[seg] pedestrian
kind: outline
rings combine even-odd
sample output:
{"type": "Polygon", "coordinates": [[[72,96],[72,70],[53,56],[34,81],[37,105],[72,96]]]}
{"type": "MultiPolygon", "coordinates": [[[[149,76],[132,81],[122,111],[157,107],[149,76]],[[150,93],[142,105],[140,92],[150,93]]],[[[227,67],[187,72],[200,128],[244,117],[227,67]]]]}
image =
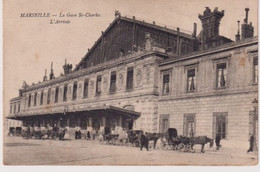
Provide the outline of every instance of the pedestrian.
{"type": "Polygon", "coordinates": [[[250,144],[249,150],[248,148],[247,153],[252,152],[253,152],[254,143],[253,145],[254,141],[254,136],[252,134],[249,140],[250,144]]]}
{"type": "Polygon", "coordinates": [[[215,139],[216,147],[217,147],[216,150],[219,150],[220,146],[221,137],[220,134],[217,134],[215,139]]]}
{"type": "Polygon", "coordinates": [[[141,136],[140,143],[141,141],[141,146],[140,150],[142,151],[142,149],[144,146],[147,150],[148,152],[148,144],[149,140],[147,138],[147,133],[144,134],[146,135],[142,134],[141,136]]]}
{"type": "Polygon", "coordinates": [[[91,132],[87,131],[87,140],[91,139],[90,138],[90,133],[91,132]]]}

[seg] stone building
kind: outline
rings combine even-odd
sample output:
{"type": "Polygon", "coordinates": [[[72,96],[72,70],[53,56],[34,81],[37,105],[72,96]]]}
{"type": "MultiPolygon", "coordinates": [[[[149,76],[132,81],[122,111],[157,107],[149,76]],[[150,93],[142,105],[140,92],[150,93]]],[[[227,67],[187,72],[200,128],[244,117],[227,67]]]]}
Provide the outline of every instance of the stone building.
{"type": "Polygon", "coordinates": [[[155,22],[151,23],[121,16],[117,11],[115,15],[115,19],[73,70],[72,65],[65,62],[63,75],[55,78],[52,67],[49,79],[45,75],[41,83],[30,85],[24,83],[22,89],[19,90],[19,96],[10,100],[10,118],[22,121],[24,126],[43,127],[54,126],[67,127],[72,130],[78,125],[82,131],[103,130],[108,126],[110,131],[138,129],[150,132],[164,132],[170,127],[177,128],[178,134],[189,136],[206,135],[213,138],[218,132],[223,139],[238,140],[243,139],[247,141],[252,121],[249,114],[252,114],[252,99],[257,98],[258,88],[258,39],[254,36],[254,30],[252,23],[248,24],[248,9],[246,9],[246,17],[241,29],[242,37],[238,28],[235,42],[219,34],[220,19],[224,16],[224,11],[220,11],[216,8],[212,11],[208,6],[199,18],[202,23],[202,30],[198,36],[195,22],[192,34],[185,33],[178,28],[174,29],[158,26],[155,22]]]}

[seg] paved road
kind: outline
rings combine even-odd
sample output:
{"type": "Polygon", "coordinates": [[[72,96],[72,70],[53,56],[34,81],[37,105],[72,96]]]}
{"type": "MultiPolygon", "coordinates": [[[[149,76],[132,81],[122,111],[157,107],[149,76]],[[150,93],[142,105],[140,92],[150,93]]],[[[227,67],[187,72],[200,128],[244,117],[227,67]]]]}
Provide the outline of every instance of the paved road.
{"type": "Polygon", "coordinates": [[[257,163],[256,157],[252,154],[248,154],[244,151],[232,150],[229,148],[223,148],[216,152],[215,147],[211,148],[205,145],[205,154],[199,152],[200,148],[199,146],[195,146],[196,153],[188,153],[176,151],[154,150],[147,151],[145,150],[141,151],[137,148],[133,147],[119,146],[107,145],[103,145],[94,141],[79,140],[65,141],[39,140],[25,140],[19,137],[6,137],[4,141],[4,164],[7,165],[253,165],[257,163]]]}

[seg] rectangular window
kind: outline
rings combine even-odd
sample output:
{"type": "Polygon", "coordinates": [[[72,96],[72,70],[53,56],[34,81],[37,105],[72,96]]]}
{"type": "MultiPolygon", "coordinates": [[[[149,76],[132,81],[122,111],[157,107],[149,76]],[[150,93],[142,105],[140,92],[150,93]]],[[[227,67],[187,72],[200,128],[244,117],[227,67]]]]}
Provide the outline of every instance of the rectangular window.
{"type": "Polygon", "coordinates": [[[32,106],[31,105],[31,94],[29,94],[28,107],[32,106]]]}
{"type": "Polygon", "coordinates": [[[87,98],[88,97],[88,93],[89,81],[90,80],[86,79],[84,81],[84,93],[83,98],[87,98]]]}
{"type": "Polygon", "coordinates": [[[18,108],[18,112],[20,112],[20,103],[19,101],[18,108]]]}
{"type": "Polygon", "coordinates": [[[10,105],[10,113],[12,113],[12,105],[10,105]]]}
{"type": "Polygon", "coordinates": [[[133,89],[133,67],[129,67],[128,69],[127,67],[127,78],[126,89],[129,90],[133,89]]]}
{"type": "Polygon", "coordinates": [[[74,101],[77,97],[77,82],[74,82],[73,87],[73,94],[72,98],[74,101]]]}
{"type": "Polygon", "coordinates": [[[44,104],[43,103],[43,96],[44,94],[42,90],[40,98],[40,105],[44,104]]]}
{"type": "Polygon", "coordinates": [[[51,94],[51,88],[49,88],[47,94],[47,104],[50,104],[51,94]]]}
{"type": "Polygon", "coordinates": [[[163,95],[169,94],[169,90],[170,76],[169,74],[164,74],[163,77],[163,95]]]}
{"type": "Polygon", "coordinates": [[[227,122],[228,124],[227,117],[227,112],[222,112],[224,113],[213,113],[213,138],[215,138],[218,133],[221,137],[222,138],[227,138],[227,122]]]}
{"type": "Polygon", "coordinates": [[[63,101],[67,101],[67,93],[68,85],[66,83],[64,86],[63,99],[63,101]]]}
{"type": "Polygon", "coordinates": [[[116,91],[116,73],[114,70],[112,73],[111,71],[111,75],[110,86],[110,92],[112,93],[116,91]]]}
{"type": "Polygon", "coordinates": [[[59,102],[58,101],[59,93],[59,87],[56,87],[55,90],[55,103],[59,102]]]}
{"type": "Polygon", "coordinates": [[[16,104],[14,104],[14,113],[16,113],[16,104]]]}
{"type": "Polygon", "coordinates": [[[219,63],[221,64],[217,64],[217,88],[222,88],[226,87],[227,76],[227,72],[226,63],[219,63]]]}
{"type": "Polygon", "coordinates": [[[254,83],[258,83],[258,59],[256,59],[258,58],[254,59],[253,64],[253,79],[254,83]]]}
{"type": "Polygon", "coordinates": [[[37,102],[37,91],[34,96],[34,106],[36,106],[37,102]]]}
{"type": "Polygon", "coordinates": [[[191,137],[195,136],[195,114],[184,114],[183,129],[183,135],[187,137],[191,137]]]}
{"type": "Polygon", "coordinates": [[[160,133],[163,133],[167,131],[169,127],[169,115],[160,115],[160,121],[159,125],[160,133]]]}
{"type": "Polygon", "coordinates": [[[187,72],[187,92],[191,92],[195,91],[196,85],[196,80],[195,69],[189,69],[187,72]]]}
{"type": "Polygon", "coordinates": [[[101,94],[101,75],[99,75],[97,76],[96,87],[96,94],[97,96],[101,94]]]}

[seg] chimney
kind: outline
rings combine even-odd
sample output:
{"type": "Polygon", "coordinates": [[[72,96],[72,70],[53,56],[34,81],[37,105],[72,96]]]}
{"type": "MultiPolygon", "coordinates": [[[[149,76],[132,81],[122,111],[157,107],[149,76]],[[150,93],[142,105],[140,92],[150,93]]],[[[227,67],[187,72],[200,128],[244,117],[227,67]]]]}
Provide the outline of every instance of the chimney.
{"type": "Polygon", "coordinates": [[[64,71],[65,76],[66,75],[70,73],[71,73],[72,69],[72,64],[67,64],[67,59],[65,59],[65,63],[63,67],[64,71]]]}
{"type": "Polygon", "coordinates": [[[50,76],[50,80],[54,79],[53,66],[53,62],[51,63],[50,76]]]}
{"type": "Polygon", "coordinates": [[[191,36],[196,37],[197,29],[197,23],[194,23],[193,31],[193,35],[191,36]]]}
{"type": "Polygon", "coordinates": [[[248,14],[249,8],[245,8],[246,14],[246,18],[244,19],[244,23],[247,24],[248,22],[248,14]]]}
{"type": "Polygon", "coordinates": [[[43,82],[46,81],[47,81],[47,69],[45,69],[45,76],[43,78],[43,82]]]}
{"type": "Polygon", "coordinates": [[[241,39],[243,39],[250,38],[254,36],[254,26],[253,28],[252,23],[251,21],[249,25],[248,22],[248,16],[249,8],[245,8],[246,15],[246,19],[245,17],[244,22],[241,26],[241,39]]]}
{"type": "Polygon", "coordinates": [[[180,43],[181,45],[180,40],[180,30],[178,26],[177,28],[177,48],[176,53],[179,54],[180,54],[180,43]]]}
{"type": "Polygon", "coordinates": [[[240,41],[240,21],[237,21],[238,25],[238,31],[236,35],[235,34],[235,39],[236,41],[240,41]]]}
{"type": "Polygon", "coordinates": [[[206,7],[205,12],[204,10],[203,14],[199,14],[199,16],[198,16],[201,21],[202,25],[201,40],[201,44],[202,49],[208,48],[210,47],[214,47],[217,39],[219,38],[219,32],[220,22],[222,18],[224,15],[224,10],[219,11],[217,7],[212,11],[211,10],[209,7],[206,7]]]}

